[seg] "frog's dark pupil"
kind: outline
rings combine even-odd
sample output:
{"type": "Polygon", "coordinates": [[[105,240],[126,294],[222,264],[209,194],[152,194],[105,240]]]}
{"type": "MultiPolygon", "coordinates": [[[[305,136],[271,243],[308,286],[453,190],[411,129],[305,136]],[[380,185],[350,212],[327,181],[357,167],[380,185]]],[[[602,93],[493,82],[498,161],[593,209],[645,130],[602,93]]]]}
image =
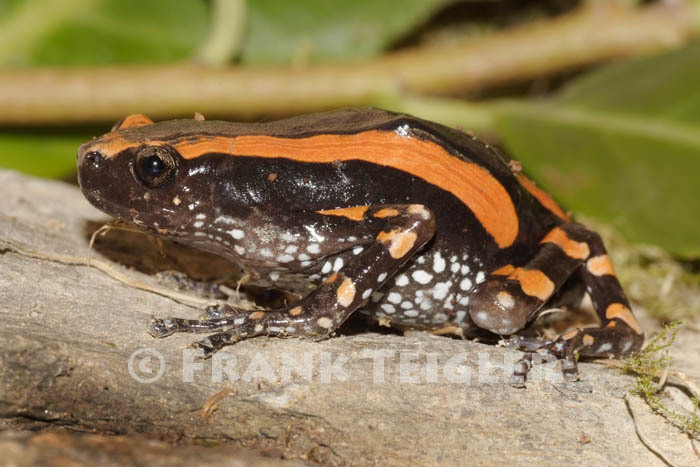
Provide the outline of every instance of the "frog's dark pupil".
{"type": "Polygon", "coordinates": [[[161,158],[154,155],[146,158],[143,163],[144,174],[152,178],[156,178],[163,174],[167,170],[167,166],[161,158]]]}

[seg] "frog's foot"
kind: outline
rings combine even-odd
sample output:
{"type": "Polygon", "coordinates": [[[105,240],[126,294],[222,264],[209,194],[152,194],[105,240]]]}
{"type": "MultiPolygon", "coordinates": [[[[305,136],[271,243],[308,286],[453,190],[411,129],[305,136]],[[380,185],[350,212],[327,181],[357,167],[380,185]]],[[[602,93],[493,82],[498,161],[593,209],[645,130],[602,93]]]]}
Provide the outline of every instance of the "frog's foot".
{"type": "Polygon", "coordinates": [[[153,319],[149,325],[148,330],[152,337],[160,338],[169,336],[177,332],[200,333],[212,332],[236,325],[239,320],[245,319],[232,315],[224,317],[199,320],[192,320],[177,318],[157,319],[153,319]]]}
{"type": "Polygon", "coordinates": [[[148,330],[153,337],[160,338],[169,336],[177,332],[196,333],[216,332],[210,336],[194,343],[193,347],[197,350],[197,357],[206,358],[224,346],[232,344],[244,339],[264,335],[272,335],[282,337],[294,334],[298,329],[290,325],[296,321],[296,309],[272,311],[259,311],[241,310],[225,305],[210,307],[207,311],[211,317],[209,319],[191,320],[178,318],[154,319],[150,324],[148,330]]]}
{"type": "Polygon", "coordinates": [[[225,346],[230,345],[255,335],[256,334],[250,335],[245,331],[239,329],[220,332],[209,336],[192,344],[192,347],[195,351],[195,357],[201,359],[206,359],[210,357],[219,350],[225,346]]]}
{"type": "Polygon", "coordinates": [[[527,376],[534,363],[546,363],[558,360],[562,360],[562,372],[566,381],[574,381],[578,379],[578,373],[576,361],[576,352],[572,346],[564,345],[560,342],[561,338],[554,342],[546,341],[536,338],[531,338],[517,335],[512,337],[503,345],[507,348],[522,350],[526,352],[524,356],[515,363],[510,384],[514,387],[521,388],[525,387],[527,376]]]}
{"type": "Polygon", "coordinates": [[[218,282],[199,280],[193,279],[183,272],[170,270],[157,273],[156,278],[159,283],[177,290],[183,290],[193,292],[199,296],[205,297],[209,297],[222,300],[227,299],[229,295],[226,292],[226,287],[224,287],[218,282]]]}
{"type": "Polygon", "coordinates": [[[215,320],[232,316],[239,316],[243,314],[247,313],[247,311],[239,309],[224,303],[225,304],[219,304],[208,306],[205,311],[204,315],[205,319],[215,320]]]}

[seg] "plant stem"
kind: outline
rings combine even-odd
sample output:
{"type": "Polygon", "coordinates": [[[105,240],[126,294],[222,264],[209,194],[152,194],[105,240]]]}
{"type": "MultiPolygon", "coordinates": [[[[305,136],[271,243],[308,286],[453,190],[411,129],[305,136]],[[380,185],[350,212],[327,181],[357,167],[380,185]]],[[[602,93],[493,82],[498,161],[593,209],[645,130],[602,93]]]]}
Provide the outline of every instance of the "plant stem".
{"type": "MultiPolygon", "coordinates": [[[[7,70],[0,72],[0,124],[64,124],[115,120],[126,114],[140,112],[155,118],[169,118],[201,112],[208,117],[252,118],[257,116],[299,113],[344,106],[378,105],[393,101],[396,107],[420,107],[422,115],[444,112],[457,123],[464,124],[455,113],[459,108],[440,101],[423,101],[401,100],[407,96],[463,93],[577,68],[617,57],[634,55],[685,44],[698,30],[692,5],[685,2],[658,2],[638,9],[619,2],[590,2],[574,13],[497,33],[454,46],[416,48],[363,62],[319,65],[301,68],[287,67],[248,67],[212,68],[197,65],[143,66],[24,70],[7,70]]],[[[489,114],[478,115],[477,105],[467,110],[463,117],[474,125],[489,126],[489,114]]]]}

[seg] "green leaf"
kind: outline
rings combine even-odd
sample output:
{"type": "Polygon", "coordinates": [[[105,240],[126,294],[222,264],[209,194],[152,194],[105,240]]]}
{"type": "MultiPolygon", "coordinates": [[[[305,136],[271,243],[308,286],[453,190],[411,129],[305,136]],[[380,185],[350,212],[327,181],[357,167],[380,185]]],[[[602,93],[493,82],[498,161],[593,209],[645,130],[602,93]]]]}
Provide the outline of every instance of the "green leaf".
{"type": "Polygon", "coordinates": [[[568,208],[600,219],[616,226],[631,239],[659,245],[680,256],[700,257],[700,85],[700,42],[683,49],[659,56],[612,65],[592,73],[578,81],[559,97],[542,103],[515,103],[500,107],[496,114],[496,125],[505,145],[514,156],[522,161],[532,176],[568,208]]]}
{"type": "Polygon", "coordinates": [[[105,129],[90,131],[68,131],[64,130],[20,131],[3,130],[0,134],[0,167],[16,170],[32,175],[51,178],[65,178],[76,170],[76,155],[79,145],[89,140],[94,135],[105,133],[105,129]]]}
{"type": "Polygon", "coordinates": [[[365,0],[306,0],[302,2],[283,0],[251,0],[248,4],[249,17],[241,60],[246,63],[280,63],[368,58],[376,55],[424,21],[438,8],[446,4],[450,0],[395,0],[387,1],[365,0]]]}
{"type": "Polygon", "coordinates": [[[0,66],[80,65],[117,63],[168,62],[189,57],[195,52],[205,37],[207,25],[207,7],[203,0],[178,0],[174,8],[174,2],[166,0],[0,0],[0,66]]]}

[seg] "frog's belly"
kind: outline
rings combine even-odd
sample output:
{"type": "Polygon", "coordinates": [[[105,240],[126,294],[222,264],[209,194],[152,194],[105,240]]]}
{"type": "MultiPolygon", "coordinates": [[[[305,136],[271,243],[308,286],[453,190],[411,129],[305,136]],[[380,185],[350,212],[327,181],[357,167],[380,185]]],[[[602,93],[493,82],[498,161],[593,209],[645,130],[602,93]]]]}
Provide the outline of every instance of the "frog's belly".
{"type": "Polygon", "coordinates": [[[465,328],[472,326],[468,312],[470,292],[475,285],[485,280],[487,272],[479,258],[465,253],[454,253],[447,255],[436,250],[429,250],[419,255],[407,264],[402,270],[371,296],[370,301],[360,311],[373,317],[381,322],[387,322],[400,327],[410,327],[431,329],[440,328],[450,325],[465,328]]]}

